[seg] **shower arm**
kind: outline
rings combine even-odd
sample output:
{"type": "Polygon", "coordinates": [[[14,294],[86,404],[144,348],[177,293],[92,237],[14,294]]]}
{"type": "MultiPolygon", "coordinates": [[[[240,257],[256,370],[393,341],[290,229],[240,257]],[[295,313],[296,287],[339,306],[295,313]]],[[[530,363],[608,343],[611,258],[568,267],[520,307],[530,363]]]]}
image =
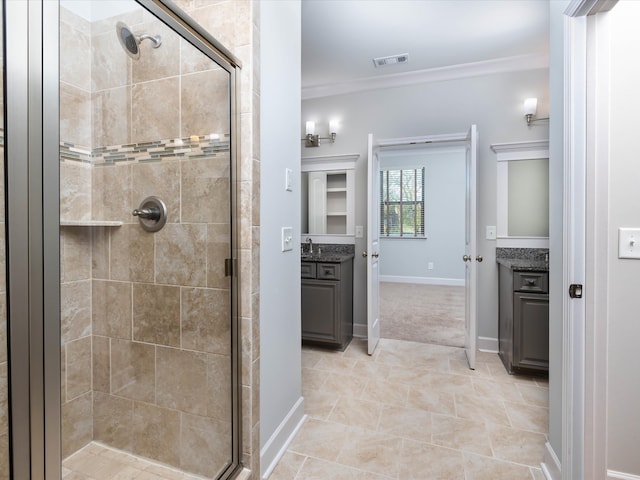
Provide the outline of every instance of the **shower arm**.
{"type": "Polygon", "coordinates": [[[160,35],[140,34],[142,35],[140,35],[136,37],[138,43],[139,45],[142,41],[147,39],[152,41],[153,43],[153,48],[158,48],[161,46],[162,42],[160,35]]]}

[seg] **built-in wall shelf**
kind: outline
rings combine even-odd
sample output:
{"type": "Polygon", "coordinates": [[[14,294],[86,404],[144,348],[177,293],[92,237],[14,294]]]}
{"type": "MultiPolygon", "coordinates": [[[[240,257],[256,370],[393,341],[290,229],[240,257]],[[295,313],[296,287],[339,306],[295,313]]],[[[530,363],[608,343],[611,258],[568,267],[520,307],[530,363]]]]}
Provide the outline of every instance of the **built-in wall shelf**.
{"type": "Polygon", "coordinates": [[[61,221],[60,224],[61,227],[119,227],[123,225],[123,222],[119,221],[105,221],[89,220],[84,221],[61,221]]]}

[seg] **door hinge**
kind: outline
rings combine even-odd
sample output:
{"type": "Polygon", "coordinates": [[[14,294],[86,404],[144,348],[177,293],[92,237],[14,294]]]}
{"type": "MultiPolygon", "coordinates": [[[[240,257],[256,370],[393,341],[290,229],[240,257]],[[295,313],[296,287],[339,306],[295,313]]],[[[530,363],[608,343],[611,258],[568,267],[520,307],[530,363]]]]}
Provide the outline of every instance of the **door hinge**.
{"type": "Polygon", "coordinates": [[[583,285],[581,284],[571,284],[569,288],[569,292],[570,298],[582,298],[583,292],[583,285]]]}
{"type": "Polygon", "coordinates": [[[235,263],[236,265],[235,259],[230,258],[226,258],[225,261],[225,275],[226,277],[231,276],[233,276],[235,272],[235,263]]]}

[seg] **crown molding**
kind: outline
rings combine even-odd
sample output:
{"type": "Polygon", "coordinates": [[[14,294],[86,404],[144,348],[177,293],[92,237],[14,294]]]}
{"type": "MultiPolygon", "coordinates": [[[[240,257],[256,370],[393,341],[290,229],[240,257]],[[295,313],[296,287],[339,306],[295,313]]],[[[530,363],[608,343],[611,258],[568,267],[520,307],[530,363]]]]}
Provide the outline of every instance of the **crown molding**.
{"type": "Polygon", "coordinates": [[[302,88],[302,100],[338,95],[362,91],[396,87],[424,83],[457,79],[462,78],[508,72],[538,69],[549,67],[549,54],[528,54],[485,61],[428,69],[389,75],[362,78],[346,82],[313,86],[302,88]]]}

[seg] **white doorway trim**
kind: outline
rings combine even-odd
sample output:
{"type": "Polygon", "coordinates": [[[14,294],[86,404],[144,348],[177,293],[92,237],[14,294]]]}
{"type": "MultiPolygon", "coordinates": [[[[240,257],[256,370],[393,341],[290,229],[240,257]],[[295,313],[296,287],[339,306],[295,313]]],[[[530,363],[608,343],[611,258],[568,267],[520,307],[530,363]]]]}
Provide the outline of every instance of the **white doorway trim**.
{"type": "Polygon", "coordinates": [[[574,0],[565,11],[564,109],[565,113],[564,136],[563,285],[562,418],[562,443],[561,476],[562,480],[606,478],[606,379],[607,367],[606,312],[608,209],[606,197],[608,189],[608,162],[607,145],[609,130],[608,101],[608,40],[606,16],[597,14],[610,10],[618,0],[574,0]],[[584,299],[569,299],[568,286],[572,283],[584,284],[584,299]]]}

